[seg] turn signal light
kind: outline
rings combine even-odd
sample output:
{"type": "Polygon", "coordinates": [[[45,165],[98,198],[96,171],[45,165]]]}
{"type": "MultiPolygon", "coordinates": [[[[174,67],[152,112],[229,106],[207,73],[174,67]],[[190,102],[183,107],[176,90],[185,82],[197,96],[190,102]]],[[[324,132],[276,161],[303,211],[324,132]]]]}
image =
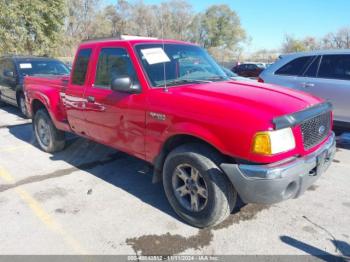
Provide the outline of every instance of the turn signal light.
{"type": "Polygon", "coordinates": [[[271,154],[271,143],[269,134],[265,132],[260,132],[255,135],[255,136],[253,144],[253,152],[258,154],[269,155],[271,154]]]}

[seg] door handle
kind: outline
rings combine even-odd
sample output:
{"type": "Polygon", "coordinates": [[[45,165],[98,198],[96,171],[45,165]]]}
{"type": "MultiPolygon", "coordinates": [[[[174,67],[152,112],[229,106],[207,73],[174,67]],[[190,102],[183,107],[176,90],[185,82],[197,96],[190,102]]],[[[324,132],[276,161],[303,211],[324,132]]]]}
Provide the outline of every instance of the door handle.
{"type": "Polygon", "coordinates": [[[305,88],[313,87],[316,85],[313,83],[307,82],[303,82],[305,83],[302,83],[302,86],[305,88]]]}
{"type": "Polygon", "coordinates": [[[91,96],[87,96],[87,101],[91,103],[95,103],[95,97],[91,96]]]}

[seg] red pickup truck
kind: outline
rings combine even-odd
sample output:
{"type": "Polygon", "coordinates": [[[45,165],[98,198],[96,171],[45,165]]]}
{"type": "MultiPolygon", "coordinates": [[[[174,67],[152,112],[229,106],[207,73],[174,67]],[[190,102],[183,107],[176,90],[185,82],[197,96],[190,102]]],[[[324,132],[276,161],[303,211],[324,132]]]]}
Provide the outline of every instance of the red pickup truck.
{"type": "Polygon", "coordinates": [[[28,112],[32,116],[35,135],[42,150],[52,153],[63,149],[65,144],[65,132],[70,132],[120,150],[149,162],[154,166],[154,181],[162,181],[169,202],[178,215],[190,224],[199,227],[213,226],[224,220],[234,208],[238,196],[246,203],[274,203],[299,196],[327,169],[332,160],[335,150],[335,141],[332,129],[332,111],[329,103],[304,93],[267,84],[230,80],[206,51],[194,44],[170,40],[109,40],[85,42],[79,46],[70,76],[60,77],[26,77],[24,85],[28,112]]]}

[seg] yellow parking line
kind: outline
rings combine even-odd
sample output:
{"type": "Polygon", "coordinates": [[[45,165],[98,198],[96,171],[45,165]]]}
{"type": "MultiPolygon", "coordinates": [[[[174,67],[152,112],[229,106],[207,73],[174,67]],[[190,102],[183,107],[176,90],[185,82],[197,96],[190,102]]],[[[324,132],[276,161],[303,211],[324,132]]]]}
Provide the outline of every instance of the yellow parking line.
{"type": "Polygon", "coordinates": [[[7,152],[16,151],[22,149],[28,148],[31,146],[28,144],[26,145],[16,146],[12,146],[0,148],[0,152],[7,152]]]}
{"type": "Polygon", "coordinates": [[[7,173],[4,169],[0,167],[0,177],[6,182],[10,183],[14,183],[15,181],[11,175],[8,174],[10,173],[7,173]]]}
{"type": "MultiPolygon", "coordinates": [[[[25,190],[19,186],[14,189],[15,191],[20,197],[30,208],[37,217],[51,230],[62,237],[67,244],[76,252],[80,254],[87,254],[88,252],[81,246],[79,242],[66,232],[60,224],[54,220],[54,218],[48,214],[32,196],[25,190]]],[[[10,183],[15,183],[15,179],[4,169],[0,167],[0,176],[5,182],[10,183]]]]}

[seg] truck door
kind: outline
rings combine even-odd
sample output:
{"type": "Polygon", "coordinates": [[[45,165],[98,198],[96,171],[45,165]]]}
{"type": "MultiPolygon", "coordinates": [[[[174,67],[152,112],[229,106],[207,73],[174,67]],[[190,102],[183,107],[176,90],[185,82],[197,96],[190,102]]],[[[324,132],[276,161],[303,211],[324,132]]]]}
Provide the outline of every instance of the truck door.
{"type": "Polygon", "coordinates": [[[310,64],[313,64],[312,68],[316,67],[313,61],[318,58],[315,56],[302,56],[293,59],[276,70],[273,74],[273,83],[282,86],[300,90],[305,91],[301,84],[304,82],[303,77],[303,73],[311,67],[310,64]]]}
{"type": "Polygon", "coordinates": [[[2,94],[5,87],[3,85],[4,77],[3,73],[4,69],[4,59],[0,59],[0,100],[4,100],[4,98],[2,94]]]}
{"type": "Polygon", "coordinates": [[[96,59],[97,61],[95,73],[92,73],[94,78],[90,87],[86,89],[85,96],[87,102],[85,110],[85,114],[88,136],[97,141],[142,158],[145,156],[144,147],[145,125],[145,109],[146,105],[145,98],[145,94],[141,93],[135,94],[111,90],[111,83],[114,78],[122,76],[130,76],[134,85],[139,85],[138,78],[126,47],[120,47],[111,47],[101,48],[97,50],[96,59]]]}
{"type": "MultiPolygon", "coordinates": [[[[323,55],[322,58],[317,59],[321,61],[318,64],[318,72],[310,74],[305,73],[304,81],[302,81],[302,90],[330,101],[334,107],[334,117],[336,121],[350,122],[349,106],[350,88],[350,54],[331,54],[329,55],[323,55]]],[[[312,65],[308,71],[312,70],[312,65]]]]}
{"type": "Polygon", "coordinates": [[[88,80],[87,74],[89,65],[90,58],[92,53],[92,48],[83,48],[78,51],[74,64],[73,69],[69,83],[65,92],[61,94],[66,108],[67,116],[70,125],[73,130],[77,133],[81,135],[86,135],[86,129],[84,113],[85,104],[84,93],[88,80]]]}
{"type": "Polygon", "coordinates": [[[0,82],[1,88],[1,99],[6,102],[15,105],[17,105],[16,97],[16,93],[17,77],[15,66],[12,60],[10,59],[5,59],[2,61],[1,72],[1,84],[0,82]]]}

